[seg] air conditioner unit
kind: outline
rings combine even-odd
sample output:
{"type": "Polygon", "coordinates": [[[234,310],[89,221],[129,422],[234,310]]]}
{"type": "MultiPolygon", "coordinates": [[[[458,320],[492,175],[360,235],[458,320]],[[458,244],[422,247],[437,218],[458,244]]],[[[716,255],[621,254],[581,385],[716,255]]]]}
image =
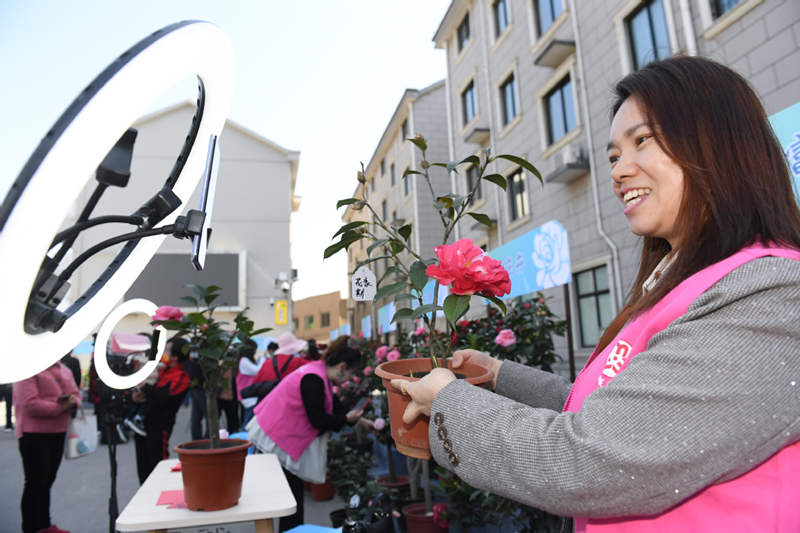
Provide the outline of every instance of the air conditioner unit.
{"type": "Polygon", "coordinates": [[[544,177],[546,182],[557,182],[566,183],[571,181],[576,178],[585,174],[589,171],[589,164],[579,145],[573,144],[565,146],[553,155],[554,167],[553,171],[544,177]]]}

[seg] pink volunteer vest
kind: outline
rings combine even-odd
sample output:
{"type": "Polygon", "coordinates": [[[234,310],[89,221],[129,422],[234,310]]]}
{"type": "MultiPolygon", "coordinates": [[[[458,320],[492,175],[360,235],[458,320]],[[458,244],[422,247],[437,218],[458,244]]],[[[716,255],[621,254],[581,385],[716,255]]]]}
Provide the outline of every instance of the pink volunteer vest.
{"type": "MultiPolygon", "coordinates": [[[[599,519],[575,518],[575,533],[618,533],[665,532],[700,533],[718,531],[727,533],[760,531],[780,533],[800,532],[800,442],[784,448],[757,467],[733,480],[710,486],[669,510],[655,516],[612,519],[599,519]]],[[[743,249],[737,253],[695,274],[676,287],[652,308],[629,323],[608,345],[601,353],[594,352],[574,383],[563,410],[577,412],[588,395],[598,388],[604,386],[625,369],[632,357],[645,350],[651,337],[665,328],[674,320],[684,314],[693,301],[719,280],[738,267],[758,257],[775,256],[800,260],[800,251],[754,245],[743,249]]]]}
{"type": "Polygon", "coordinates": [[[331,386],[328,380],[324,361],[313,361],[295,370],[282,379],[278,385],[255,407],[254,414],[262,430],[278,446],[296,461],[319,433],[317,429],[313,427],[308,419],[303,403],[300,390],[300,381],[305,375],[312,373],[321,377],[324,383],[325,394],[324,409],[329,414],[333,412],[333,399],[331,386]]]}

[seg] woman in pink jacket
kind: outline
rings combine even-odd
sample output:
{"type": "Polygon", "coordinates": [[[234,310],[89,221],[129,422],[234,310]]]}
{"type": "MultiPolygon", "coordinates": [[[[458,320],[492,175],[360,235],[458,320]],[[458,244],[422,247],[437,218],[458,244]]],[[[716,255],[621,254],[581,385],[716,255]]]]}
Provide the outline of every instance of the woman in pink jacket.
{"type": "Polygon", "coordinates": [[[50,522],[50,489],[55,480],[64,450],[65,439],[71,415],[81,405],[80,394],[69,368],[58,362],[43,371],[13,385],[13,394],[15,399],[16,433],[22,458],[25,481],[21,502],[22,524],[23,533],[69,533],[50,522]]]}

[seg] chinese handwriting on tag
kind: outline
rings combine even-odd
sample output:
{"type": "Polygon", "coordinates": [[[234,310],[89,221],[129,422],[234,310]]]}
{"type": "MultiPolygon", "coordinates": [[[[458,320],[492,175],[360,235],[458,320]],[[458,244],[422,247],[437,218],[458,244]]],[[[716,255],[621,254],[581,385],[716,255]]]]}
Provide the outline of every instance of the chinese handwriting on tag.
{"type": "Polygon", "coordinates": [[[370,269],[365,266],[361,266],[353,275],[352,280],[352,288],[351,293],[354,301],[372,301],[376,293],[376,279],[375,275],[370,269]]]}

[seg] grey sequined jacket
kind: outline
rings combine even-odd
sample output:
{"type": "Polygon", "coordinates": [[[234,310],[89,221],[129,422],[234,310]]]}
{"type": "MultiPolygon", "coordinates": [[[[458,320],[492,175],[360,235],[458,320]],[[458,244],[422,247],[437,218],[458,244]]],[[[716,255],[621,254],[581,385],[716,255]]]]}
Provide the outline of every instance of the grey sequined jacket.
{"type": "Polygon", "coordinates": [[[433,402],[429,440],[434,459],[472,485],[563,516],[616,517],[653,514],[664,511],[707,486],[729,480],[753,468],[786,445],[800,440],[800,261],[769,257],[752,260],[721,279],[689,307],[688,312],[652,338],[646,350],[633,357],[625,370],[606,386],[587,396],[579,413],[560,412],[572,384],[563,378],[511,362],[502,363],[495,393],[458,381],[446,385],[433,402]],[[450,454],[445,450],[434,420],[445,426],[450,454]]]}

